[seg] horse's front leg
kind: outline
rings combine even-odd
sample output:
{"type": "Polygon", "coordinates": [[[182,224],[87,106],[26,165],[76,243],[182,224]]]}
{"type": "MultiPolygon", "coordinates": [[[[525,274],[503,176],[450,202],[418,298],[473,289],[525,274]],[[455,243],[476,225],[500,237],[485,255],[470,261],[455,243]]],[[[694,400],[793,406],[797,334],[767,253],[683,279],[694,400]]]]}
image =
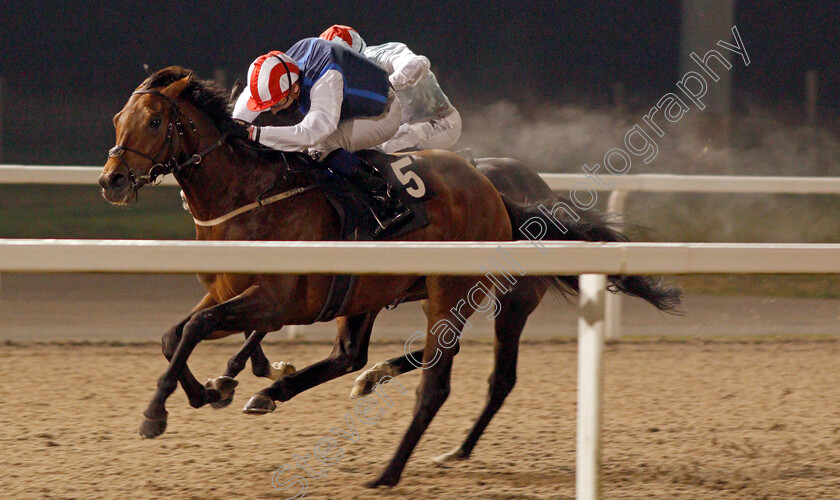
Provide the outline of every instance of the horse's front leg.
{"type": "Polygon", "coordinates": [[[270,362],[263,351],[260,345],[256,345],[253,350],[250,357],[251,362],[252,372],[255,376],[260,377],[267,378],[273,381],[276,381],[283,377],[293,373],[297,370],[292,364],[284,361],[278,362],[270,362]]]}
{"type": "MultiPolygon", "coordinates": [[[[167,360],[170,362],[181,340],[184,326],[192,317],[195,312],[202,310],[217,304],[210,294],[206,294],[202,299],[193,309],[190,315],[165,333],[162,338],[161,343],[162,351],[167,360]]],[[[195,408],[201,407],[208,402],[206,389],[196,379],[190,370],[186,364],[180,376],[179,380],[187,396],[191,406],[195,408]]]]}
{"type": "MultiPolygon", "coordinates": [[[[163,433],[166,428],[167,412],[165,408],[165,401],[174,390],[186,367],[186,361],[198,343],[216,331],[239,331],[255,329],[262,331],[272,331],[280,328],[280,321],[270,300],[260,287],[254,285],[241,294],[223,303],[195,312],[184,324],[180,341],[171,358],[169,366],[158,382],[154,397],[144,412],[139,432],[143,437],[153,438],[163,433]]],[[[214,395],[220,395],[214,391],[214,395]]]]}
{"type": "Polygon", "coordinates": [[[338,330],[333,350],[328,357],[305,368],[280,379],[269,387],[258,392],[245,405],[243,412],[250,414],[264,414],[273,411],[276,407],[275,401],[286,401],[298,394],[325,382],[362,368],[366,366],[370,335],[378,311],[350,317],[338,317],[338,330]]]}

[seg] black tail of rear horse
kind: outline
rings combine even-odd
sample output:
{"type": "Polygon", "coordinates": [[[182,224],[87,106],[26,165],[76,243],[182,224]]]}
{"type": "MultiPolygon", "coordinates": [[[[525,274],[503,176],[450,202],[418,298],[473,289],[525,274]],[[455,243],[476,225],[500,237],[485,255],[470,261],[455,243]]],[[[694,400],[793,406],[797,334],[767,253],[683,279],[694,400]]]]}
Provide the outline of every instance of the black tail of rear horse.
{"type": "MultiPolygon", "coordinates": [[[[508,211],[515,240],[534,240],[533,236],[525,231],[531,221],[537,219],[543,221],[541,227],[545,232],[540,239],[557,241],[626,242],[628,238],[611,224],[607,215],[592,211],[576,213],[577,219],[567,215],[559,220],[547,221],[548,213],[552,208],[543,206],[546,210],[540,210],[540,204],[517,203],[503,196],[503,200],[508,211]]],[[[626,276],[612,275],[607,277],[612,290],[641,298],[663,311],[675,312],[681,301],[681,292],[679,288],[667,285],[662,279],[643,276],[626,276]]],[[[557,276],[549,279],[552,288],[564,295],[578,293],[578,276],[557,276]]],[[[567,207],[571,206],[569,200],[558,198],[555,202],[563,204],[567,207]]]]}
{"type": "MultiPolygon", "coordinates": [[[[605,216],[594,211],[575,212],[569,200],[558,197],[535,171],[515,160],[506,158],[481,158],[474,161],[476,168],[488,177],[501,195],[513,230],[512,237],[516,240],[596,241],[621,242],[629,240],[605,216]],[[529,236],[529,232],[535,234],[529,223],[540,226],[539,237],[529,236]]],[[[495,320],[494,365],[485,406],[461,444],[453,450],[433,459],[437,464],[467,460],[491,421],[515,385],[520,338],[528,318],[537,308],[548,289],[553,289],[565,295],[575,295],[578,290],[578,278],[574,276],[548,276],[516,276],[516,281],[511,288],[498,294],[499,308],[495,320]]],[[[640,276],[609,276],[611,290],[643,298],[662,311],[674,311],[680,302],[681,291],[656,278],[640,276]]],[[[352,397],[370,394],[377,383],[420,368],[418,360],[423,359],[424,349],[419,349],[377,364],[358,376],[351,392],[352,397]]],[[[398,462],[389,466],[378,479],[367,484],[367,486],[396,485],[408,456],[403,442],[397,452],[398,462]]],[[[410,429],[409,434],[417,436],[422,433],[410,429]]]]}

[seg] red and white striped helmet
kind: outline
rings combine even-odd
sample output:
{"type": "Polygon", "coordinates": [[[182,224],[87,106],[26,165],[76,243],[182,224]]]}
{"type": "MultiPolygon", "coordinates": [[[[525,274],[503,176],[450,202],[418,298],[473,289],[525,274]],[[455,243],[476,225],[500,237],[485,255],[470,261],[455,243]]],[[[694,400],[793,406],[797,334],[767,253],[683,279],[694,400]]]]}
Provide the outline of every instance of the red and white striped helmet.
{"type": "Polygon", "coordinates": [[[297,64],[291,57],[280,51],[273,51],[261,56],[250,65],[248,72],[248,86],[251,96],[246,103],[249,110],[256,111],[263,111],[278,103],[286,97],[294,84],[298,81],[300,70],[297,64]]]}
{"type": "Polygon", "coordinates": [[[319,38],[338,43],[350,49],[360,53],[364,51],[367,45],[356,30],[350,27],[342,25],[333,25],[322,33],[319,38]]]}

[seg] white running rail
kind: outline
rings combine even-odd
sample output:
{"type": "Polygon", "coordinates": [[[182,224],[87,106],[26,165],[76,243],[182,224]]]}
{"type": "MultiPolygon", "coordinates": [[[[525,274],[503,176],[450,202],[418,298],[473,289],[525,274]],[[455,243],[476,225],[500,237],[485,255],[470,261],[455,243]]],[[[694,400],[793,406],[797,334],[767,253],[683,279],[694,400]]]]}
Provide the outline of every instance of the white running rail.
{"type": "MultiPolygon", "coordinates": [[[[632,192],[685,192],[775,194],[840,194],[840,177],[778,177],[640,174],[636,175],[603,176],[599,179],[608,184],[604,189],[595,182],[588,182],[597,190],[610,191],[607,210],[621,220],[628,194],[632,192]]],[[[0,165],[0,184],[96,184],[102,167],[70,166],[0,165]]],[[[607,340],[616,340],[620,337],[621,319],[621,300],[619,295],[608,294],[605,299],[606,320],[605,333],[607,340]]],[[[569,191],[578,183],[587,182],[588,178],[582,174],[541,174],[543,178],[555,192],[569,191]]],[[[171,176],[167,176],[161,184],[165,186],[178,186],[171,176]]],[[[290,335],[294,337],[294,330],[290,330],[290,335]]]]}

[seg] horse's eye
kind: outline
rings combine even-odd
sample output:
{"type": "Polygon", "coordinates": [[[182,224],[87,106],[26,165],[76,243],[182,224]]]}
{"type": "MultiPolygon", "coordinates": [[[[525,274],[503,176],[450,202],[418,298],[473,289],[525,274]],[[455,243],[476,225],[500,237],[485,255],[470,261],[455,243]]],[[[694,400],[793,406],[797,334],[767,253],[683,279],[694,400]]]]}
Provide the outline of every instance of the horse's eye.
{"type": "Polygon", "coordinates": [[[149,126],[152,128],[157,128],[161,125],[161,121],[159,118],[155,118],[151,120],[149,126]]]}

